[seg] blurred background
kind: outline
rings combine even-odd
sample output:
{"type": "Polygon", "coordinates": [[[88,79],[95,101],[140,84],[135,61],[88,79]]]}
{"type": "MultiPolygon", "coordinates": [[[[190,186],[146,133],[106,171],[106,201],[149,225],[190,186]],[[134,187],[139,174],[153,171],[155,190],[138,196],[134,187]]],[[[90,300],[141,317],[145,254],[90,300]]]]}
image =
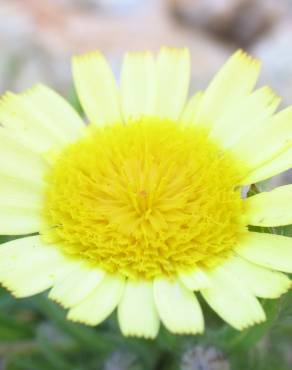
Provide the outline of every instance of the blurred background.
{"type": "MultiPolygon", "coordinates": [[[[99,48],[106,54],[117,76],[124,51],[149,49],[155,51],[162,45],[190,48],[192,57],[192,72],[191,91],[204,88],[219,67],[234,50],[242,48],[264,61],[260,84],[269,84],[283,99],[283,107],[292,103],[292,0],[0,0],[0,93],[9,90],[19,92],[37,82],[46,83],[64,95],[72,98],[72,84],[70,68],[71,55],[99,48]]],[[[155,342],[122,338],[118,332],[114,316],[100,328],[94,329],[67,322],[64,311],[41,295],[35,298],[16,301],[4,290],[0,290],[0,370],[163,370],[292,370],[292,297],[287,296],[280,302],[267,302],[268,322],[240,335],[225,327],[218,330],[217,325],[222,326],[210,312],[208,320],[211,326],[203,338],[176,338],[163,331],[155,342]]],[[[292,182],[289,173],[273,181],[272,185],[292,182]]],[[[291,228],[281,231],[291,236],[291,228]]]]}
{"type": "Polygon", "coordinates": [[[272,86],[279,95],[283,96],[284,104],[292,102],[292,0],[286,0],[0,0],[0,92],[8,89],[23,90],[39,80],[48,83],[66,94],[71,85],[70,62],[70,55],[100,48],[109,58],[114,69],[118,68],[122,54],[128,50],[157,50],[161,45],[178,46],[186,46],[190,48],[193,61],[192,90],[204,87],[210,78],[231,52],[238,48],[243,48],[263,60],[263,68],[262,81],[272,86]]]}

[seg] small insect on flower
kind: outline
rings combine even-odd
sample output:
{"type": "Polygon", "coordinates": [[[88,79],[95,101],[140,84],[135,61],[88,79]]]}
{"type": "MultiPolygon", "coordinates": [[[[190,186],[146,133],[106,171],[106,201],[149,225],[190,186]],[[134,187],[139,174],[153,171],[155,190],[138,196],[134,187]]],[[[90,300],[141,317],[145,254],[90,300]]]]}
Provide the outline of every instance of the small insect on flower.
{"type": "Polygon", "coordinates": [[[87,125],[64,99],[45,86],[39,85],[22,94],[6,93],[2,98],[0,109],[0,205],[0,234],[27,235],[0,246],[0,282],[17,297],[31,296],[50,288],[49,297],[69,309],[67,318],[90,325],[98,325],[116,309],[122,334],[152,338],[157,335],[161,321],[172,333],[201,334],[204,329],[203,314],[196,295],[200,294],[220,317],[239,330],[265,320],[265,313],[257,298],[277,298],[291,287],[290,278],[281,272],[292,273],[292,240],[287,237],[249,231],[248,225],[272,226],[292,224],[292,184],[246,198],[241,197],[241,187],[269,178],[291,167],[292,159],[292,106],[275,114],[280,100],[267,86],[253,91],[259,74],[260,63],[241,51],[236,52],[221,69],[204,92],[198,92],[187,101],[190,73],[190,59],[187,49],[162,48],[156,59],[150,52],[126,54],[123,62],[119,88],[105,59],[98,51],[73,58],[73,74],[77,93],[88,120],[87,125]]]}

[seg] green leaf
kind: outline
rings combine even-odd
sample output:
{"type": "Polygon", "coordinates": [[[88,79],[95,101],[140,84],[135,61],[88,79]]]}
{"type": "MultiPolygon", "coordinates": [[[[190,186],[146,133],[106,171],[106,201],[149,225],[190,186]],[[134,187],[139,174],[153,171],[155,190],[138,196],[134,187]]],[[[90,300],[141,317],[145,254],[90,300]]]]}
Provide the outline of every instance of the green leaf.
{"type": "Polygon", "coordinates": [[[12,315],[7,315],[0,313],[0,340],[4,341],[21,340],[19,339],[29,338],[33,336],[34,331],[32,326],[31,323],[24,323],[12,317],[10,316],[12,315]]]}
{"type": "Polygon", "coordinates": [[[261,192],[258,186],[259,185],[253,184],[252,184],[249,189],[247,193],[247,197],[251,197],[252,196],[260,193],[261,192]]]}
{"type": "Polygon", "coordinates": [[[84,112],[82,107],[75,89],[74,86],[72,86],[69,91],[67,98],[68,101],[81,116],[84,115],[84,112]]]}

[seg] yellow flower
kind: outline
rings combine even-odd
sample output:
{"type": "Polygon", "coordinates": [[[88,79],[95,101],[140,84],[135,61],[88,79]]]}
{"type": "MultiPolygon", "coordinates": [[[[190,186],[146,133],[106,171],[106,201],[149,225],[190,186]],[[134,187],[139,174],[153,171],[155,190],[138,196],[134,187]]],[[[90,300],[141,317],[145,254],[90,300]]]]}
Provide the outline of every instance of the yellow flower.
{"type": "Polygon", "coordinates": [[[241,196],[241,187],[269,178],[291,167],[292,158],[292,107],[275,114],[280,100],[267,86],[253,91],[259,74],[259,62],[239,51],[229,59],[204,92],[197,93],[186,102],[190,77],[190,63],[188,51],[162,48],[156,60],[151,53],[129,53],[124,58],[119,89],[103,56],[97,52],[73,58],[73,74],[77,92],[89,122],[88,126],[67,102],[47,87],[39,85],[22,94],[5,93],[0,104],[0,205],[0,233],[13,235],[36,234],[8,242],[0,247],[0,281],[17,297],[30,296],[51,288],[49,297],[69,309],[68,319],[92,325],[98,325],[117,308],[119,324],[124,335],[156,337],[161,322],[173,333],[202,333],[204,326],[203,315],[196,296],[198,291],[216,313],[235,328],[241,329],[265,320],[265,314],[257,298],[277,298],[290,288],[290,279],[283,272],[292,272],[292,241],[288,237],[248,231],[248,225],[271,227],[292,223],[292,185],[285,186],[247,198],[241,196]]]}

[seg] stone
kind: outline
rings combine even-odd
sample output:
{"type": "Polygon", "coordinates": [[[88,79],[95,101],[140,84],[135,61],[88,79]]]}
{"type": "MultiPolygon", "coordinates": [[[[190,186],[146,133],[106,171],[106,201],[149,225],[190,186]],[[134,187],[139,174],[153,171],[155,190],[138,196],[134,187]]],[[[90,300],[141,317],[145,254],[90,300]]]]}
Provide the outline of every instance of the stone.
{"type": "Polygon", "coordinates": [[[291,13],[291,5],[287,4],[288,2],[284,0],[229,0],[170,0],[170,4],[174,14],[184,23],[189,26],[202,28],[218,36],[235,42],[243,47],[249,45],[278,22],[289,10],[291,13]]]}
{"type": "Polygon", "coordinates": [[[174,11],[183,20],[190,24],[212,30],[212,31],[223,33],[229,29],[233,19],[239,8],[247,0],[170,0],[169,2],[174,11]]]}
{"type": "Polygon", "coordinates": [[[250,48],[251,53],[262,61],[262,71],[260,81],[260,83],[269,85],[279,95],[283,98],[283,106],[290,105],[292,104],[292,50],[291,46],[292,34],[292,23],[288,20],[283,22],[268,33],[250,48]]]}
{"type": "Polygon", "coordinates": [[[180,370],[230,370],[230,366],[228,362],[224,357],[222,353],[214,347],[208,347],[196,346],[190,348],[183,354],[181,362],[180,370]]]}
{"type": "Polygon", "coordinates": [[[103,370],[135,370],[143,370],[139,368],[141,367],[136,366],[137,362],[137,359],[135,355],[131,353],[125,352],[117,351],[110,354],[110,355],[105,362],[103,370]]]}

